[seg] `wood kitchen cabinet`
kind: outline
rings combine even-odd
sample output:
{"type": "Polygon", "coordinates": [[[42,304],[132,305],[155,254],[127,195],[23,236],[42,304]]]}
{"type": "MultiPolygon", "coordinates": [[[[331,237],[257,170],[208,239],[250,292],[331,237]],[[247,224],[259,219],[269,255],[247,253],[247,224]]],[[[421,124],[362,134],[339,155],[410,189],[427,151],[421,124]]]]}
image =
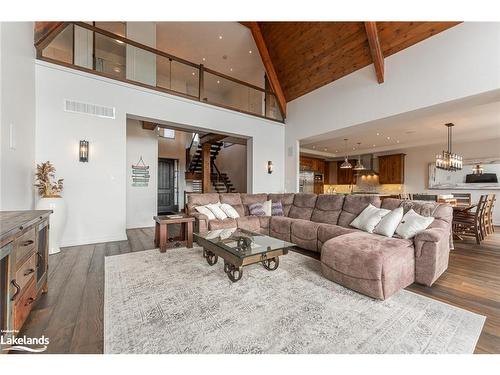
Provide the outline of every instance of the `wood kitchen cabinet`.
{"type": "Polygon", "coordinates": [[[326,163],[325,161],[321,159],[308,157],[304,156],[300,156],[300,170],[318,172],[322,174],[325,174],[326,163]]]}
{"type": "MultiPolygon", "coordinates": [[[[345,185],[356,184],[356,179],[354,173],[353,168],[340,168],[340,165],[343,163],[338,161],[337,166],[337,184],[341,185],[345,185]]],[[[349,160],[349,161],[353,167],[356,163],[356,160],[349,160]]]]}
{"type": "Polygon", "coordinates": [[[378,156],[379,168],[379,184],[404,184],[404,172],[405,154],[394,154],[390,155],[378,156]]]}

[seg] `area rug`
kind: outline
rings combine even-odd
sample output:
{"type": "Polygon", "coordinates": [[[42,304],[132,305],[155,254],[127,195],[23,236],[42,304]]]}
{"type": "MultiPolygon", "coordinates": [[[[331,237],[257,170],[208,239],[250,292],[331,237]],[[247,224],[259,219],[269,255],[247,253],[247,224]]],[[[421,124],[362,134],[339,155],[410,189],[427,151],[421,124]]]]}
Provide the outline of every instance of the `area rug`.
{"type": "Polygon", "coordinates": [[[180,248],[161,253],[155,250],[105,257],[104,344],[105,353],[473,353],[486,317],[407,291],[401,291],[385,301],[374,300],[343,287],[322,277],[318,260],[293,252],[280,258],[279,269],[270,272],[259,264],[245,267],[242,279],[233,284],[223,271],[223,260],[210,267],[203,257],[201,248],[180,248]]]}

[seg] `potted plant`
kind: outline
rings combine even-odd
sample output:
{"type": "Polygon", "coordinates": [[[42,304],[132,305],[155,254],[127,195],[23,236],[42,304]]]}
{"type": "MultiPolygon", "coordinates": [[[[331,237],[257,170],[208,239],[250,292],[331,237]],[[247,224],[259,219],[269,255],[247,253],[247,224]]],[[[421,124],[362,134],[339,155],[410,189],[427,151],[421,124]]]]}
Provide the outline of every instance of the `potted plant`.
{"type": "Polygon", "coordinates": [[[45,163],[37,164],[36,181],[35,185],[41,198],[37,203],[36,208],[38,210],[51,210],[54,212],[50,217],[49,247],[49,254],[59,253],[60,249],[60,244],[61,236],[63,232],[66,218],[66,210],[64,200],[60,194],[63,189],[63,179],[56,179],[55,174],[55,168],[48,160],[45,163]]]}

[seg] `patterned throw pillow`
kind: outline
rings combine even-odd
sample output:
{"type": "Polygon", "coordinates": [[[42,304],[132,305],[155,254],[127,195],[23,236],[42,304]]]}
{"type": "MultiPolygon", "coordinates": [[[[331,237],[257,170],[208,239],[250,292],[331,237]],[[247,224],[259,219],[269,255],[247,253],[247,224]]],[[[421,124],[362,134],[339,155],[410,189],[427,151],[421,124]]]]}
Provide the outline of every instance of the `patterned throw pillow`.
{"type": "Polygon", "coordinates": [[[284,212],[281,200],[277,202],[273,202],[272,204],[272,208],[271,212],[272,216],[284,216],[284,212]]]}
{"type": "Polygon", "coordinates": [[[249,209],[250,215],[255,216],[265,216],[265,212],[262,203],[254,203],[250,205],[249,204],[249,209]]]}

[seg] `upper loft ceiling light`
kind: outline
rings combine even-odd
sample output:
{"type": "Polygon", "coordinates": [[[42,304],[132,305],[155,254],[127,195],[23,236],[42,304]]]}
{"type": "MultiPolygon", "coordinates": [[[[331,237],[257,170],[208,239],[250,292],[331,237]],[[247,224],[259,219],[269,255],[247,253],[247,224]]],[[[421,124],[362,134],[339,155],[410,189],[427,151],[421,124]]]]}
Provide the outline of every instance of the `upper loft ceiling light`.
{"type": "Polygon", "coordinates": [[[437,168],[449,171],[454,171],[461,170],[463,165],[463,158],[459,155],[452,152],[452,127],[455,125],[452,123],[448,123],[444,125],[447,127],[448,138],[447,141],[447,151],[444,151],[440,154],[436,155],[436,161],[435,163],[437,168]]]}
{"type": "MultiPolygon", "coordinates": [[[[359,153],[357,162],[353,169],[354,170],[364,170],[366,169],[362,163],[361,160],[361,153],[360,155],[359,153]]],[[[360,147],[361,142],[358,142],[358,150],[360,147]]]]}
{"type": "Polygon", "coordinates": [[[345,169],[352,168],[352,165],[348,160],[347,148],[348,149],[347,143],[348,139],[344,139],[346,152],[345,159],[343,163],[341,164],[340,168],[345,169]]]}

